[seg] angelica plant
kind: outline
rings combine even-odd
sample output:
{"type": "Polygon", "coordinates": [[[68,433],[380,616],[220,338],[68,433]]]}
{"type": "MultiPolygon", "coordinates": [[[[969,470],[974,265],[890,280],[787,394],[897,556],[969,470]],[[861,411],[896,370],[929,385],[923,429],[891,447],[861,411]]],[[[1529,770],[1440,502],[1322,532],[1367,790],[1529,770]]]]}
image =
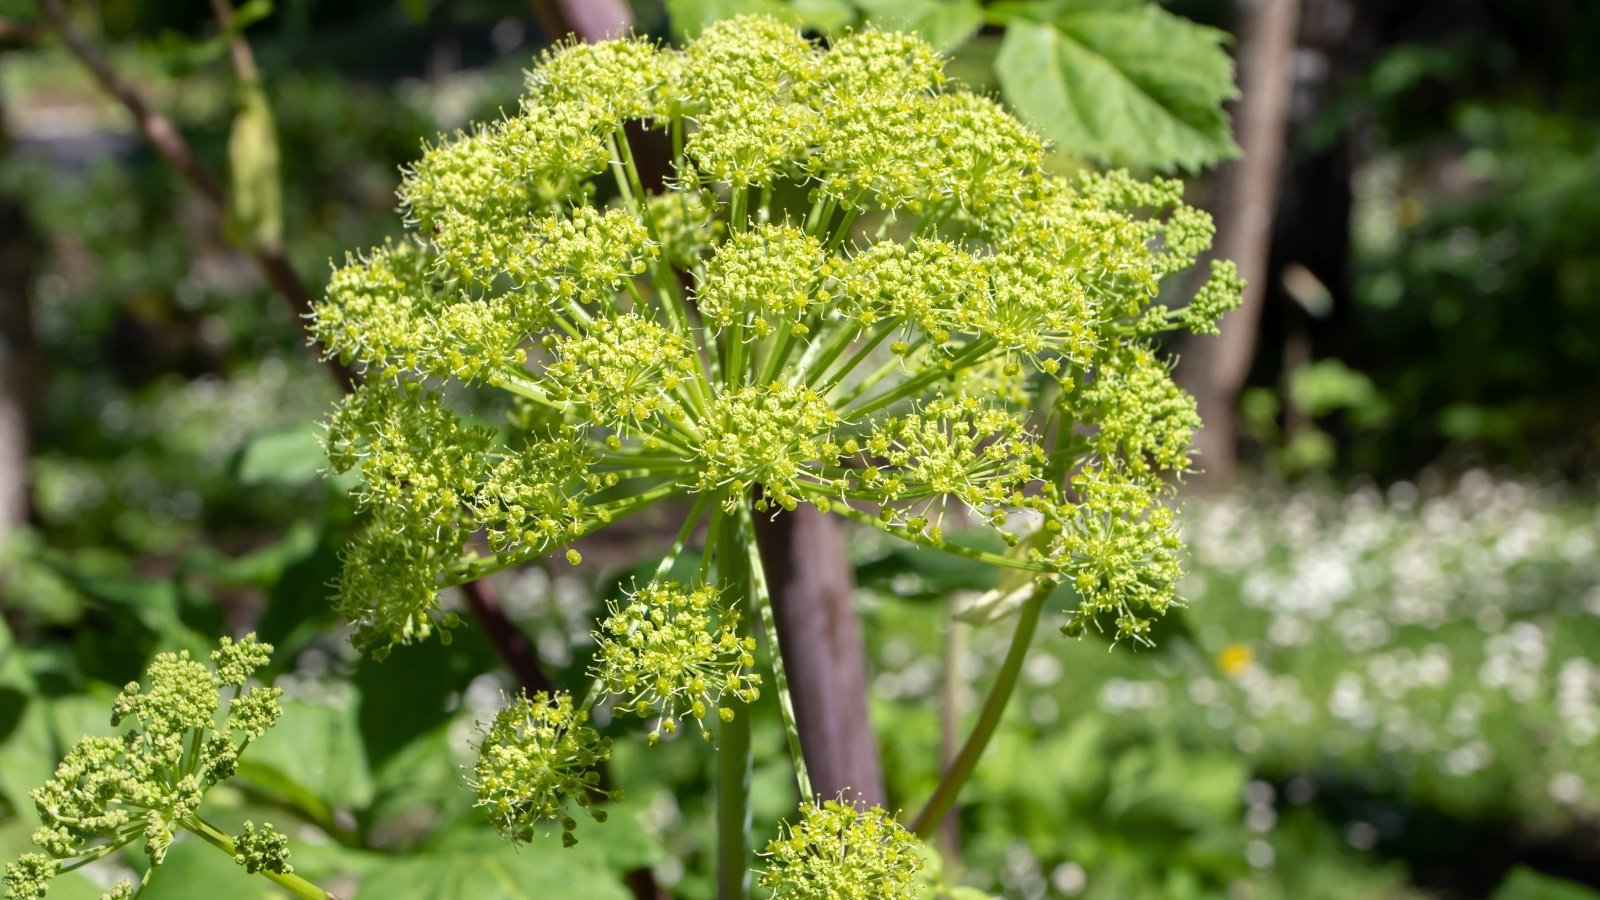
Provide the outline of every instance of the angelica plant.
{"type": "Polygon", "coordinates": [[[40,851],[25,854],[5,867],[5,897],[9,900],[31,900],[44,896],[53,877],[138,843],[149,863],[139,881],[123,880],[102,898],[137,897],[163,862],[180,830],[187,830],[231,856],[251,874],[260,873],[299,897],[321,900],[329,895],[293,873],[286,838],[266,823],[246,822],[242,833],[233,837],[201,818],[200,808],[206,792],[234,776],[240,755],[279,720],[281,689],[250,684],[254,673],[267,662],[273,649],[250,634],[237,641],[223,637],[209,667],[184,652],[158,654],[140,682],[129,683],[114,701],[111,725],[133,724],[118,735],[81,738],[58,765],[53,778],[31,793],[41,824],[32,837],[40,851]]]}
{"type": "Polygon", "coordinates": [[[778,898],[838,898],[842,900],[911,900],[921,895],[915,877],[922,863],[915,837],[876,806],[865,809],[831,798],[818,804],[802,804],[798,822],[768,843],[762,854],[764,865],[757,882],[778,898]]]}
{"type": "Polygon", "coordinates": [[[510,838],[527,841],[542,821],[573,835],[571,810],[607,799],[592,772],[609,747],[587,719],[597,702],[652,722],[652,741],[688,720],[717,726],[719,881],[724,896],[744,896],[749,884],[744,804],[749,701],[770,688],[785,719],[801,802],[799,823],[775,846],[763,882],[798,896],[821,896],[808,830],[891,829],[882,811],[849,823],[846,807],[815,807],[795,731],[752,519],[809,504],[930,550],[971,557],[1036,579],[1025,639],[1050,588],[1065,580],[1077,600],[1059,611],[1068,634],[1097,627],[1136,644],[1174,603],[1181,551],[1165,498],[1171,476],[1187,470],[1195,412],[1151,340],[1167,329],[1210,331],[1242,287],[1231,264],[1218,262],[1194,300],[1178,310],[1154,302],[1162,285],[1209,247],[1211,219],[1183,203],[1178,181],[1141,182],[1127,174],[1048,175],[1041,140],[992,100],[948,85],[940,57],[915,36],[868,29],[821,47],[772,18],[742,17],[716,24],[679,50],[636,38],[555,48],[536,63],[517,112],[441,141],[406,171],[399,195],[409,234],[345,260],[311,322],[325,352],[365,372],[364,384],[329,420],[325,442],[334,468],[359,474],[355,496],[370,522],[346,554],[336,599],[359,644],[378,654],[454,627],[441,591],[555,553],[578,565],[574,541],[648,507],[681,498],[689,509],[658,575],[600,623],[590,692],[516,698],[484,733],[474,781],[481,803],[510,838]],[[660,130],[671,149],[670,174],[660,190],[646,190],[625,124],[660,130]],[[699,577],[687,587],[664,577],[704,525],[699,577]]]}

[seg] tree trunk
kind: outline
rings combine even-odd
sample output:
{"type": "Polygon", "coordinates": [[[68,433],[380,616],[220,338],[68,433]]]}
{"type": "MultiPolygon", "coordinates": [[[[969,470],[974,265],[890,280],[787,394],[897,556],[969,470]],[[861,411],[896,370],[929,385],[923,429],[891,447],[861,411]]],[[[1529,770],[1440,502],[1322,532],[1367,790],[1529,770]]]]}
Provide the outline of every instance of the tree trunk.
{"type": "Polygon", "coordinates": [[[1234,477],[1237,453],[1237,402],[1254,358],[1266,288],[1273,222],[1278,202],[1294,78],[1292,66],[1300,14],[1300,0],[1258,0],[1242,11],[1238,57],[1242,97],[1234,109],[1242,158],[1218,169],[1214,210],[1218,233],[1214,255],[1234,260],[1247,283],[1241,306],[1221,319],[1219,337],[1191,336],[1183,342],[1177,374],[1180,383],[1195,396],[1203,424],[1195,439],[1204,480],[1224,485],[1234,477]]]}

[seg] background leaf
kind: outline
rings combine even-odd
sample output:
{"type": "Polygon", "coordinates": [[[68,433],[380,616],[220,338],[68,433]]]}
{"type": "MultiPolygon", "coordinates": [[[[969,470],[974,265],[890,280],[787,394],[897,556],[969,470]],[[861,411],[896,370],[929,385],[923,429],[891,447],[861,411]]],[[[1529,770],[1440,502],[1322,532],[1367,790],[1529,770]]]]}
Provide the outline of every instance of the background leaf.
{"type": "Polygon", "coordinates": [[[695,36],[707,25],[716,21],[734,16],[748,14],[766,14],[792,21],[798,16],[778,0],[667,0],[666,9],[674,37],[695,36]]]}
{"type": "Polygon", "coordinates": [[[563,848],[555,837],[521,849],[483,832],[470,833],[432,853],[413,855],[376,870],[364,882],[355,900],[431,900],[446,897],[470,897],[479,900],[541,900],[552,897],[581,897],[587,900],[628,900],[631,895],[605,861],[603,844],[609,839],[600,833],[608,824],[588,831],[574,848],[563,848]]]}
{"type": "Polygon", "coordinates": [[[1518,867],[1511,872],[1492,895],[1492,900],[1598,900],[1600,894],[1579,884],[1543,874],[1526,867],[1518,867]]]}
{"type": "Polygon", "coordinates": [[[279,793],[300,793],[334,805],[364,806],[371,799],[373,786],[364,745],[357,720],[359,701],[354,690],[330,686],[329,696],[318,703],[286,697],[282,703],[284,714],[278,725],[251,746],[240,761],[240,773],[279,793]]]}
{"type": "Polygon", "coordinates": [[[915,31],[942,52],[950,53],[971,38],[983,24],[982,10],[977,0],[857,0],[857,4],[868,21],[880,27],[915,31]]]}
{"type": "Polygon", "coordinates": [[[1225,33],[1188,21],[1150,4],[1124,8],[1073,9],[1048,22],[1012,19],[995,66],[1006,100],[1065,153],[1104,163],[1190,171],[1239,153],[1220,103],[1236,95],[1232,61],[1222,48],[1225,33]]]}

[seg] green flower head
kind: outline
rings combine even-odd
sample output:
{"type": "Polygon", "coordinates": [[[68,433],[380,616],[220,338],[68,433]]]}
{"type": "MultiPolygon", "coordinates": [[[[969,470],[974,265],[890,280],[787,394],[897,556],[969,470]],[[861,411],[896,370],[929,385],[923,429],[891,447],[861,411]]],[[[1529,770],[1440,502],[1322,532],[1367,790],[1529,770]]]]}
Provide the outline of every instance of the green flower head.
{"type": "Polygon", "coordinates": [[[616,695],[618,710],[658,719],[650,741],[658,740],[662,732],[674,733],[680,720],[687,716],[699,723],[703,737],[712,737],[703,722],[709,713],[731,720],[734,710],[722,704],[725,694],[749,704],[759,697],[760,676],[753,672],[755,641],[738,633],[739,615],[736,609],[721,602],[715,589],[707,584],[690,590],[676,583],[652,583],[634,593],[625,607],[609,601],[610,614],[595,637],[599,647],[591,670],[610,694],[616,695]]]}
{"type": "MultiPolygon", "coordinates": [[[[1156,294],[1209,246],[1210,218],[1183,204],[1177,181],[1142,182],[1122,172],[1066,178],[1046,174],[1041,139],[992,100],[950,86],[938,55],[915,36],[868,29],[821,47],[773,18],[739,17],[716,23],[679,50],[636,38],[555,48],[536,61],[520,111],[490,126],[444,139],[407,170],[400,194],[412,235],[350,259],[337,270],[312,323],[325,351],[365,370],[365,385],[332,416],[326,441],[335,469],[357,472],[370,530],[347,555],[338,604],[372,650],[423,638],[454,622],[436,600],[440,590],[559,551],[584,535],[668,498],[688,496],[699,510],[788,509],[812,503],[908,541],[1071,582],[1081,597],[1069,620],[1136,640],[1175,599],[1176,538],[1162,502],[1172,477],[1188,470],[1194,405],[1173,383],[1152,337],[1175,327],[1208,332],[1241,290],[1235,269],[1220,263],[1194,303],[1172,310],[1156,294]],[[647,183],[625,125],[660,131],[666,179],[647,183]],[[991,529],[1014,550],[1003,554],[976,549],[970,530],[991,529]]],[[[695,709],[677,680],[654,696],[615,672],[606,680],[668,723],[695,709]]]]}
{"type": "Polygon", "coordinates": [[[784,826],[784,833],[768,843],[762,856],[765,868],[758,870],[758,884],[770,891],[770,897],[797,900],[909,900],[922,894],[915,877],[922,863],[918,840],[880,807],[863,810],[837,799],[801,805],[798,823],[784,826]]]}
{"type": "Polygon", "coordinates": [[[575,707],[570,695],[539,692],[531,696],[521,695],[503,707],[490,724],[481,727],[481,739],[471,781],[477,795],[477,805],[486,809],[497,830],[510,841],[530,842],[540,828],[559,821],[565,845],[575,843],[576,820],[569,814],[569,803],[584,809],[597,821],[605,821],[606,812],[594,804],[606,799],[620,799],[620,793],[601,789],[597,765],[610,758],[610,743],[587,724],[588,713],[575,707]]]}

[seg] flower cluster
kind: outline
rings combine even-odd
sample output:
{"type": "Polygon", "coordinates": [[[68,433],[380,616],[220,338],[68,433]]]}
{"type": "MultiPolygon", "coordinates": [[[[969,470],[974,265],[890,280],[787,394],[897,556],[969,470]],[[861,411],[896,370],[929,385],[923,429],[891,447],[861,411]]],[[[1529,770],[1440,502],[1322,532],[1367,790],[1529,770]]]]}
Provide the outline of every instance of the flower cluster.
{"type": "MultiPolygon", "coordinates": [[[[338,605],[373,651],[423,638],[455,622],[436,599],[444,589],[563,550],[584,535],[672,496],[693,500],[683,540],[707,517],[722,543],[707,550],[699,588],[651,582],[601,624],[591,695],[519,698],[486,729],[475,777],[481,802],[508,836],[525,841],[540,821],[559,820],[571,840],[570,804],[590,809],[604,797],[594,768],[609,752],[585,716],[599,700],[658,721],[654,738],[714,711],[724,720],[759,690],[749,616],[718,599],[752,597],[749,514],[814,505],[915,543],[992,562],[1077,588],[1068,628],[1107,627],[1136,642],[1175,600],[1179,545],[1163,502],[1171,477],[1187,470],[1194,413],[1152,343],[1165,329],[1207,330],[1239,297],[1236,272],[1220,265],[1194,302],[1176,311],[1154,301],[1172,275],[1192,265],[1211,240],[1210,218],[1184,204],[1176,181],[1141,182],[1124,173],[1063,178],[1046,173],[1041,139],[991,99],[948,89],[939,56],[916,36],[868,29],[822,47],[771,17],[738,17],[714,24],[679,50],[636,38],[555,48],[536,63],[517,113],[434,146],[408,171],[399,193],[412,235],[346,261],[312,316],[318,341],[367,377],[333,417],[326,442],[335,468],[360,474],[356,495],[371,524],[345,558],[338,605]],[[667,176],[648,184],[627,129],[660,131],[667,176]],[[986,529],[1012,548],[1003,554],[982,549],[986,529]]],[[[813,882],[811,841],[862,847],[866,868],[841,882],[841,896],[882,896],[897,884],[902,842],[880,813],[818,806],[774,852],[774,884],[813,882]]],[[[784,707],[781,659],[771,658],[774,686],[784,707]]]]}
{"type": "MultiPolygon", "coordinates": [[[[50,878],[72,861],[98,858],[140,839],[151,867],[160,865],[180,828],[196,828],[198,810],[206,791],[234,775],[240,754],[278,721],[280,689],[246,685],[273,650],[251,634],[236,642],[225,636],[212,654],[212,668],[182,652],[158,654],[147,670],[144,684],[129,683],[114,701],[112,726],[131,721],[135,726],[119,735],[81,738],[58,765],[53,778],[31,793],[42,824],[32,839],[44,853],[29,853],[6,868],[7,897],[41,897],[50,878]],[[221,695],[233,692],[224,709],[221,695]]],[[[280,848],[273,865],[286,865],[287,848],[280,848]]]]}
{"type": "Polygon", "coordinates": [[[768,843],[762,856],[766,867],[759,872],[759,885],[770,890],[772,897],[805,900],[836,898],[840,900],[905,900],[922,895],[915,877],[922,862],[916,838],[878,806],[863,810],[837,799],[801,805],[799,823],[785,826],[784,834],[768,843]]]}
{"type": "Polygon", "coordinates": [[[671,582],[650,584],[635,593],[625,608],[608,602],[611,614],[601,625],[593,672],[608,692],[618,696],[618,708],[643,716],[659,717],[650,740],[658,741],[662,732],[675,733],[679,719],[686,715],[701,723],[703,737],[711,738],[702,721],[713,708],[723,720],[733,718],[733,710],[721,704],[725,694],[749,704],[759,697],[760,676],[753,672],[755,639],[739,635],[739,611],[721,602],[714,587],[705,584],[691,590],[671,582]]]}
{"type": "Polygon", "coordinates": [[[575,706],[570,695],[539,692],[532,696],[522,695],[503,707],[482,734],[472,780],[479,806],[486,809],[499,832],[512,841],[529,841],[543,822],[560,821],[565,845],[574,844],[576,821],[568,812],[569,801],[587,810],[596,821],[604,821],[607,813],[594,805],[597,801],[620,798],[620,792],[601,789],[597,766],[610,757],[610,743],[587,724],[588,714],[575,706]]]}
{"type": "Polygon", "coordinates": [[[372,531],[348,553],[339,605],[373,649],[421,638],[452,621],[434,599],[440,589],[523,562],[670,495],[707,494],[728,510],[753,498],[784,509],[810,502],[931,546],[955,549],[946,503],[1016,544],[1024,523],[1048,535],[1002,563],[1083,585],[1074,623],[1112,621],[1120,636],[1135,639],[1175,598],[1170,518],[1158,512],[1169,475],[1187,470],[1194,411],[1149,340],[1167,328],[1208,332],[1241,290],[1234,268],[1219,263],[1193,303],[1175,310],[1154,302],[1165,280],[1194,263],[1213,234],[1208,216],[1183,204],[1177,181],[1141,182],[1122,172],[1066,178],[1045,174],[1041,140],[990,99],[947,89],[940,59],[915,36],[866,29],[821,48],[771,18],[739,17],[716,24],[679,51],[638,39],[556,48],[537,63],[518,113],[435,146],[408,171],[400,194],[415,235],[353,258],[337,271],[312,323],[326,351],[365,369],[366,384],[334,417],[328,444],[337,469],[358,469],[372,531]],[[673,153],[663,187],[645,187],[624,124],[662,130],[673,153]],[[444,400],[448,380],[506,399],[506,424],[469,420],[444,400]]]}
{"type": "Polygon", "coordinates": [[[234,860],[252,874],[263,872],[290,873],[294,870],[289,861],[290,854],[287,837],[274,829],[271,823],[264,823],[258,828],[252,821],[246,821],[240,834],[234,837],[235,852],[234,860]]]}

